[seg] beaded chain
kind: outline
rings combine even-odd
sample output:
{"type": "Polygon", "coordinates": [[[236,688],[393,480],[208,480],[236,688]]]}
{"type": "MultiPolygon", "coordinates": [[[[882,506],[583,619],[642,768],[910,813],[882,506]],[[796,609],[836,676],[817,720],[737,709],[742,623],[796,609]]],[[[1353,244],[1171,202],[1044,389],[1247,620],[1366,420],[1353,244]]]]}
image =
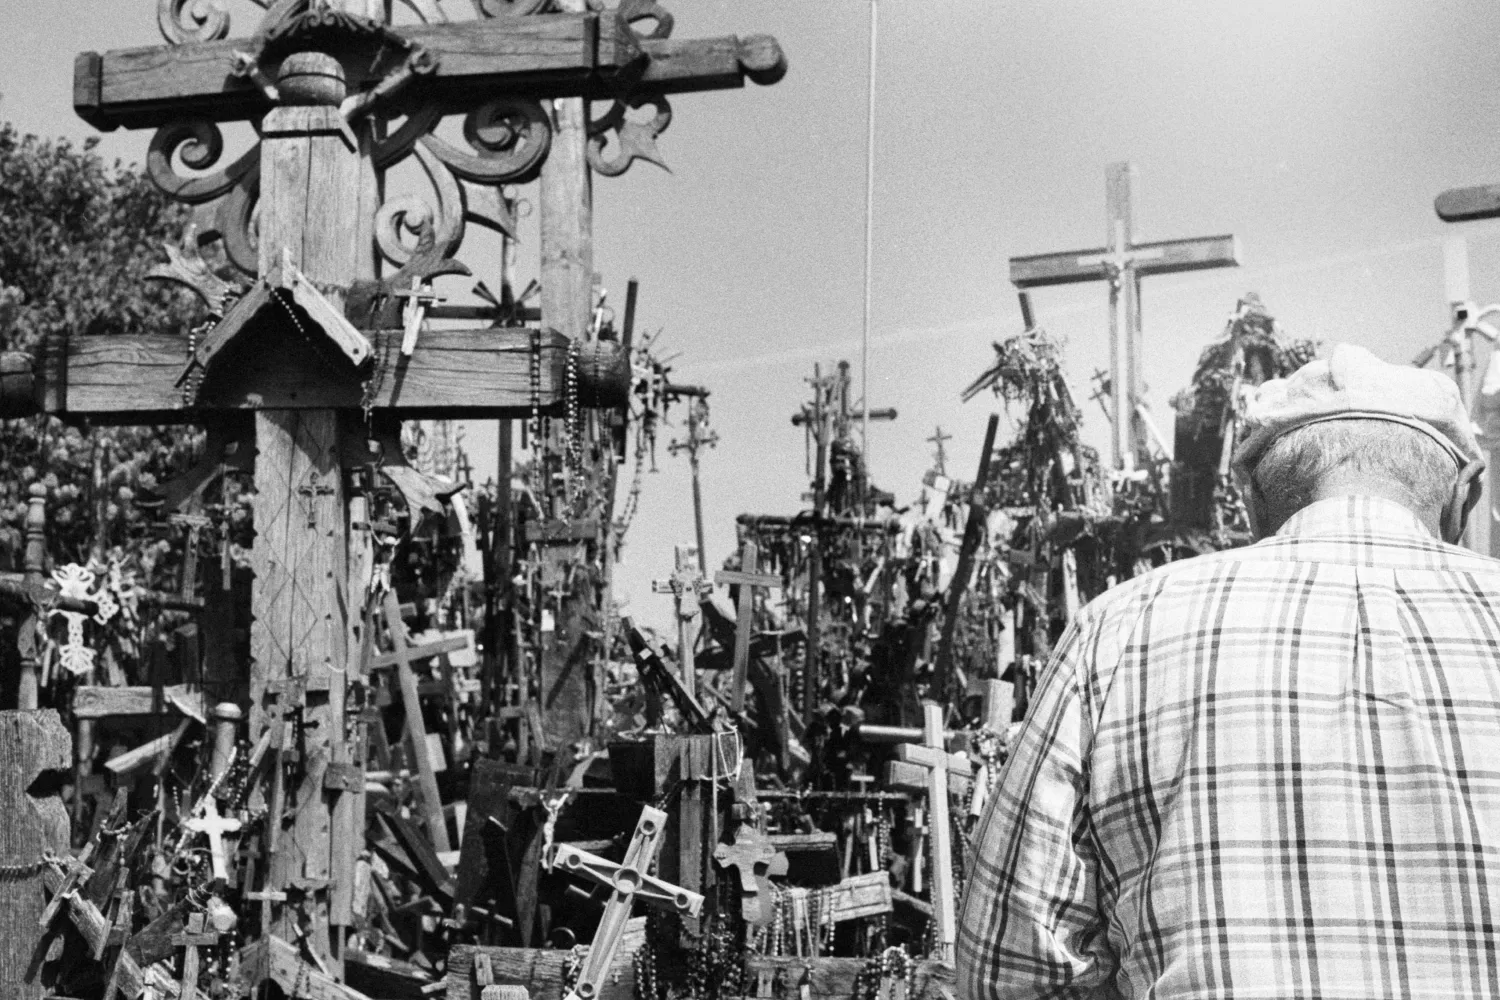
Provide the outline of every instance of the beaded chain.
{"type": "Polygon", "coordinates": [[[860,1000],[892,1000],[885,985],[898,980],[904,983],[906,997],[911,998],[915,996],[915,973],[917,964],[902,947],[889,947],[870,959],[859,974],[855,995],[860,1000]]]}
{"type": "Polygon", "coordinates": [[[529,383],[531,410],[527,428],[529,439],[529,447],[538,452],[541,447],[542,424],[540,415],[541,399],[541,371],[542,337],[541,330],[534,327],[531,331],[530,352],[529,383]]]}
{"type": "Polygon", "coordinates": [[[213,330],[221,318],[218,314],[211,314],[206,320],[190,330],[187,343],[187,354],[188,364],[193,366],[187,379],[182,386],[181,399],[184,406],[194,406],[203,378],[203,372],[193,363],[200,338],[213,330]]]}
{"type": "Polygon", "coordinates": [[[389,367],[390,347],[389,341],[380,341],[377,358],[369,376],[363,383],[361,399],[361,407],[366,425],[370,422],[372,412],[389,367]]]}

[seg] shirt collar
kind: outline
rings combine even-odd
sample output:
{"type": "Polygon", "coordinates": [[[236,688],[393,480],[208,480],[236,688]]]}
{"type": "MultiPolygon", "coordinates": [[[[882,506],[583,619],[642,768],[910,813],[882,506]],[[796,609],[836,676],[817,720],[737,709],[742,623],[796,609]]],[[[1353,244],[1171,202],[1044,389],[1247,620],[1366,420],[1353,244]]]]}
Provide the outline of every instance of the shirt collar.
{"type": "Polygon", "coordinates": [[[1315,502],[1300,510],[1285,522],[1275,535],[1280,538],[1350,533],[1396,536],[1414,536],[1427,541],[1437,541],[1416,514],[1396,502],[1369,495],[1347,495],[1315,502]]]}

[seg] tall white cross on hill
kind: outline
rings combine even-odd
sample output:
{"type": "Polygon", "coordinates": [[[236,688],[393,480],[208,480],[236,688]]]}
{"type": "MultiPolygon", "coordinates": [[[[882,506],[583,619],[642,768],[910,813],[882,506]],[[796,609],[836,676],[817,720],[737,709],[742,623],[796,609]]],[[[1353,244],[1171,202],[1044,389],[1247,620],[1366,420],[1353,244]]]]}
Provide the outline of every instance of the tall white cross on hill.
{"type": "Polygon", "coordinates": [[[1116,468],[1129,471],[1149,457],[1149,447],[1141,426],[1143,346],[1140,301],[1140,277],[1238,265],[1238,246],[1235,236],[1228,235],[1146,243],[1133,243],[1131,199],[1135,169],[1129,162],[1116,162],[1107,166],[1107,244],[1104,248],[1010,258],[1010,277],[1019,289],[1107,279],[1110,289],[1110,334],[1113,462],[1116,468]]]}

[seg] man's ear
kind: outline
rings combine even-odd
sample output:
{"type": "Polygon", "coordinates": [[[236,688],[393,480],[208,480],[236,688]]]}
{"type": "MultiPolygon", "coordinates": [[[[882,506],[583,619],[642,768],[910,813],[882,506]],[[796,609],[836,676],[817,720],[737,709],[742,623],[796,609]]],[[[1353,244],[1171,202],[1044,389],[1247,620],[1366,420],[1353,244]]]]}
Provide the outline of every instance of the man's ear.
{"type": "Polygon", "coordinates": [[[1443,540],[1453,544],[1461,543],[1468,520],[1481,495],[1483,488],[1482,474],[1485,470],[1485,461],[1481,459],[1470,462],[1460,471],[1451,496],[1442,513],[1442,528],[1443,540]]]}
{"type": "Polygon", "coordinates": [[[1252,472],[1239,472],[1237,477],[1239,481],[1241,494],[1245,506],[1252,537],[1256,542],[1267,536],[1266,527],[1265,501],[1252,472]]]}

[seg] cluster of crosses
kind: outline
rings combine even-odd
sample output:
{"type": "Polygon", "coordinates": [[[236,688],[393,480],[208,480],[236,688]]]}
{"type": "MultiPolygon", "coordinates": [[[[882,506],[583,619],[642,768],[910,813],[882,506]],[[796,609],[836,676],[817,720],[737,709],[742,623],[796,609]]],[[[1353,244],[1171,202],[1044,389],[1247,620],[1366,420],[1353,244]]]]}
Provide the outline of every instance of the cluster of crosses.
{"type": "MultiPolygon", "coordinates": [[[[255,978],[275,980],[288,995],[338,995],[356,854],[363,846],[364,813],[358,714],[348,708],[371,668],[375,546],[362,497],[372,478],[403,462],[388,444],[400,419],[561,417],[580,406],[619,408],[630,390],[629,359],[619,345],[592,341],[591,172],[612,177],[636,159],[657,160],[653,139],[671,117],[666,95],[776,82],[786,70],[780,47],[768,36],[674,40],[671,15],[652,1],[624,0],[617,10],[573,0],[473,0],[474,18],[452,21],[437,0],[412,1],[410,23],[398,23],[389,3],[280,0],[266,9],[254,34],[231,38],[226,10],[183,0],[160,0],[158,16],[169,46],[80,54],[75,66],[74,107],[96,128],[155,128],[148,168],[160,187],[196,207],[197,227],[159,275],[192,288],[208,304],[210,320],[191,341],[166,336],[58,338],[33,357],[7,359],[5,416],[41,412],[88,424],[199,422],[211,428],[207,468],[253,462],[255,544],[246,737],[278,760],[258,886],[243,888],[262,905],[262,937],[243,960],[255,978]],[[541,176],[541,324],[520,326],[512,309],[467,309],[493,323],[478,329],[430,329],[444,314],[434,279],[470,273],[454,256],[471,222],[514,235],[514,218],[499,186],[541,176]],[[436,206],[384,198],[383,173],[412,156],[433,184],[436,206]],[[221,169],[220,122],[252,122],[259,140],[248,153],[221,169]],[[445,117],[463,114],[466,150],[438,134],[445,117]],[[216,237],[226,266],[211,267],[198,252],[216,237]],[[589,102],[613,101],[610,113],[591,118],[589,102]],[[645,106],[657,113],[642,123],[631,112],[645,106]]],[[[191,821],[214,845],[216,875],[238,821],[208,808],[191,821]]],[[[649,885],[634,855],[608,878],[625,901],[649,885]]],[[[15,952],[4,979],[27,997],[46,993],[15,952]]],[[[434,785],[420,783],[431,841],[447,846],[434,785]]],[[[67,846],[67,831],[53,822],[15,852],[67,846]]],[[[35,676],[21,698],[22,710],[36,709],[35,676]]],[[[637,854],[653,849],[648,811],[637,854]]],[[[51,730],[30,740],[56,746],[51,730]]]]}

